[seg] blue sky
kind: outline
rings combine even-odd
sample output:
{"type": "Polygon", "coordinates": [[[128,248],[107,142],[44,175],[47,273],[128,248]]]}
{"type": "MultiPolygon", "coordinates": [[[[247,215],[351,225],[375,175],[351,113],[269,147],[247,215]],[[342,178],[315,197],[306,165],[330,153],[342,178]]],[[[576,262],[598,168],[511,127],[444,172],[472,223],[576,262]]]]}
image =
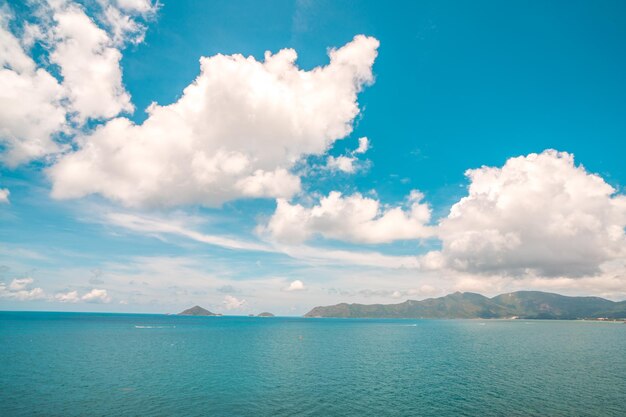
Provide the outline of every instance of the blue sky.
{"type": "Polygon", "coordinates": [[[5,202],[0,205],[0,308],[7,309],[174,312],[195,303],[232,315],[270,310],[279,314],[303,314],[315,305],[342,302],[389,303],[440,295],[457,290],[495,294],[521,288],[626,298],[626,205],[624,196],[626,135],[626,6],[621,2],[453,2],[269,1],[162,2],[101,0],[82,2],[8,2],[2,6],[3,85],[12,87],[0,96],[1,187],[5,202]],[[287,48],[297,52],[297,61],[264,66],[266,50],[275,54],[287,48]],[[328,62],[332,47],[340,57],[328,62]]]}

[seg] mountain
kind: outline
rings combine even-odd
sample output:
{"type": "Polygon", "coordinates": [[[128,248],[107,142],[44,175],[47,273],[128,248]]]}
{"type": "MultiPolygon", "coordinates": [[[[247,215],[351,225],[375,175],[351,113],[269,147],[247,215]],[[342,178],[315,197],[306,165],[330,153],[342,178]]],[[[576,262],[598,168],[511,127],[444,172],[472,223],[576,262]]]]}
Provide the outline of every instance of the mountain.
{"type": "Polygon", "coordinates": [[[626,318],[626,301],[615,302],[598,297],[570,297],[557,294],[534,291],[519,291],[512,293],[503,294],[492,298],[493,301],[505,307],[520,317],[542,319],[566,319],[607,317],[608,318],[626,318]]]}
{"type": "Polygon", "coordinates": [[[490,298],[474,293],[458,292],[437,298],[431,298],[420,301],[410,300],[397,304],[351,304],[343,303],[331,306],[314,307],[305,317],[368,318],[504,318],[515,317],[533,319],[565,319],[588,318],[626,318],[626,301],[615,302],[597,297],[570,297],[557,294],[534,291],[520,291],[500,295],[490,298]]]}
{"type": "Polygon", "coordinates": [[[218,316],[222,314],[217,314],[209,311],[197,305],[193,307],[188,309],[187,309],[177,315],[192,316],[218,316]]]}
{"type": "Polygon", "coordinates": [[[267,312],[263,312],[257,315],[259,316],[256,317],[275,317],[275,315],[271,313],[267,312]]]}

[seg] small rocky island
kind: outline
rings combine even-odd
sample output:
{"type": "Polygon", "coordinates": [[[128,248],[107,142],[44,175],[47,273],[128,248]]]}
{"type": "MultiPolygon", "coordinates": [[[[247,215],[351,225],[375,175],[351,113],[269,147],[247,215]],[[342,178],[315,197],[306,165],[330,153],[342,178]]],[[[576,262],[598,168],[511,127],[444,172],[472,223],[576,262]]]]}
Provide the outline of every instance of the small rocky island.
{"type": "Polygon", "coordinates": [[[221,316],[221,314],[214,313],[201,307],[196,305],[194,307],[187,309],[182,312],[178,313],[178,315],[187,316],[221,316]]]}
{"type": "Polygon", "coordinates": [[[271,313],[267,312],[263,312],[257,315],[259,316],[256,317],[275,317],[275,315],[271,313]]]}

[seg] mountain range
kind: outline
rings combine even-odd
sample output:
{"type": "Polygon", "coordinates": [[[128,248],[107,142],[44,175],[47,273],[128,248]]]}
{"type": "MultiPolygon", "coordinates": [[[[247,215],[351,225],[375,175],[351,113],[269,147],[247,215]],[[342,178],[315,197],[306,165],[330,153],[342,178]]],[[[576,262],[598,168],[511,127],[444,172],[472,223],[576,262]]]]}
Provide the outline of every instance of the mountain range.
{"type": "Polygon", "coordinates": [[[598,297],[573,297],[537,291],[518,291],[489,298],[480,294],[468,292],[458,292],[437,298],[430,298],[420,301],[410,300],[397,304],[349,304],[345,303],[329,306],[317,306],[307,313],[304,317],[367,318],[438,318],[445,319],[460,318],[464,319],[479,318],[567,319],[626,318],[626,301],[616,302],[598,297]]]}

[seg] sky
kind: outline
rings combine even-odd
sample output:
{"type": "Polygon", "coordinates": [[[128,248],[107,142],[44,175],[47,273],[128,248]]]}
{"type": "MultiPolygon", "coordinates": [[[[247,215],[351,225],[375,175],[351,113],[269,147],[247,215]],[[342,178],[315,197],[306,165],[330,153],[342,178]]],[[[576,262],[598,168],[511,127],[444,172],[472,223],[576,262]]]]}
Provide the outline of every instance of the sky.
{"type": "Polygon", "coordinates": [[[621,1],[472,1],[296,1],[46,0],[0,2],[0,310],[92,311],[174,313],[196,304],[217,312],[235,315],[269,311],[281,315],[302,315],[315,306],[339,303],[395,303],[467,290],[490,296],[522,289],[626,299],[626,4],[621,1]]]}

